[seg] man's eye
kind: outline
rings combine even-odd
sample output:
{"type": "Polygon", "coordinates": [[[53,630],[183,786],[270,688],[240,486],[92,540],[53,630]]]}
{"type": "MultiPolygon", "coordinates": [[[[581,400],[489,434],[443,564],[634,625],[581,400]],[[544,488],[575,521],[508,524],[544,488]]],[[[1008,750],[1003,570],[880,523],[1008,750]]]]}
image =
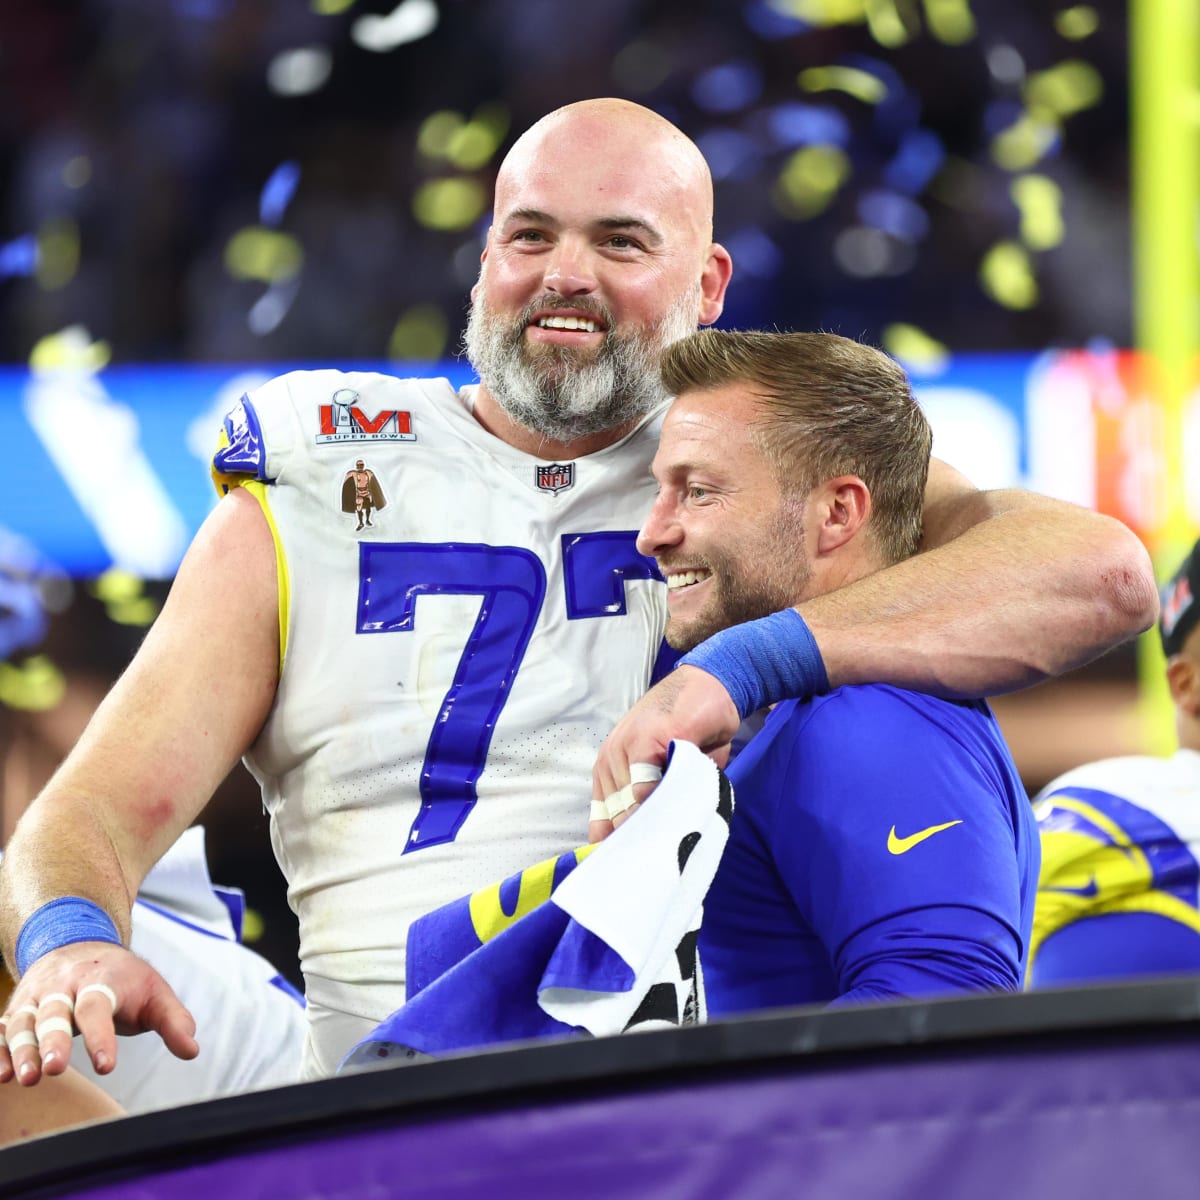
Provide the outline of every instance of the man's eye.
{"type": "Polygon", "coordinates": [[[540,231],[534,230],[522,230],[513,235],[512,241],[538,242],[544,240],[543,235],[540,231]]]}
{"type": "Polygon", "coordinates": [[[625,235],[613,235],[608,239],[608,244],[611,248],[622,249],[635,249],[640,248],[638,243],[633,239],[625,235]]]}
{"type": "Polygon", "coordinates": [[[702,486],[696,485],[689,485],[687,492],[690,499],[704,499],[708,494],[708,490],[702,486]]]}

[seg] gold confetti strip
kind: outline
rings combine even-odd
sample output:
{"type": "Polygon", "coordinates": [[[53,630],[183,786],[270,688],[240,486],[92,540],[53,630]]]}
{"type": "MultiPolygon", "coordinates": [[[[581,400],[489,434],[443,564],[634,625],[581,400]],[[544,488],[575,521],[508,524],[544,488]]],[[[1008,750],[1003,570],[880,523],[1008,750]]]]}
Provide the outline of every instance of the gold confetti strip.
{"type": "Polygon", "coordinates": [[[1024,112],[1014,123],[993,138],[990,149],[993,160],[1004,169],[1011,171],[1024,171],[1037,164],[1053,146],[1061,131],[1059,124],[1044,112],[1024,112]]]}
{"type": "Polygon", "coordinates": [[[480,181],[467,178],[451,178],[427,181],[418,188],[413,199],[413,212],[419,223],[428,228],[441,231],[458,231],[469,227],[484,213],[487,203],[487,195],[480,181]]]}
{"type": "Polygon", "coordinates": [[[294,277],[303,265],[304,253],[299,241],[289,234],[259,226],[249,226],[234,234],[226,246],[224,257],[225,265],[230,275],[237,279],[274,283],[294,277]]]}
{"type": "Polygon", "coordinates": [[[810,67],[799,73],[797,80],[803,90],[813,92],[832,90],[840,90],[866,103],[876,104],[888,97],[887,85],[874,74],[857,68],[837,66],[810,67]]]}
{"type": "Polygon", "coordinates": [[[40,287],[47,291],[56,291],[66,286],[74,277],[78,269],[80,257],[80,237],[78,227],[74,220],[66,217],[48,219],[42,223],[38,231],[35,277],[40,287]]]}
{"type": "Polygon", "coordinates": [[[1008,241],[1002,241],[993,246],[984,257],[979,271],[982,288],[989,297],[1004,307],[1017,310],[1025,310],[1035,306],[1039,297],[1039,291],[1028,253],[1019,243],[1008,241]]]}
{"type": "Polygon", "coordinates": [[[34,712],[43,712],[55,708],[65,696],[66,682],[62,672],[50,659],[43,655],[35,655],[18,664],[0,661],[0,703],[10,708],[34,712]]]}
{"type": "Polygon", "coordinates": [[[968,0],[924,0],[926,22],[930,32],[937,40],[949,45],[961,45],[971,40],[977,32],[974,18],[968,0]]]}
{"type": "Polygon", "coordinates": [[[149,626],[161,610],[157,600],[144,594],[144,581],[135,575],[119,568],[111,568],[94,580],[88,589],[91,594],[104,603],[107,616],[116,623],[129,626],[149,626]]]}
{"type": "Polygon", "coordinates": [[[80,325],[73,325],[53,334],[44,336],[35,343],[29,358],[30,369],[35,373],[41,373],[65,370],[90,373],[101,371],[111,360],[111,349],[107,341],[99,340],[93,342],[86,328],[80,325]]]}
{"type": "Polygon", "coordinates": [[[1062,191],[1055,182],[1043,175],[1026,175],[1011,181],[1010,194],[1020,213],[1020,234],[1022,242],[1031,250],[1044,251],[1061,244],[1065,233],[1062,212],[1062,191]]]}
{"type": "Polygon", "coordinates": [[[783,215],[795,219],[807,219],[817,215],[828,207],[844,182],[851,176],[850,160],[839,148],[828,145],[814,145],[795,151],[786,162],[772,191],[772,198],[778,211],[783,215]]]}
{"type": "Polygon", "coordinates": [[[353,7],[355,0],[310,0],[312,10],[320,15],[337,15],[353,7]]]}
{"type": "Polygon", "coordinates": [[[1047,70],[1030,74],[1024,86],[1024,96],[1029,107],[1046,110],[1060,119],[1093,106],[1102,98],[1104,90],[1103,81],[1098,71],[1088,63],[1078,60],[1067,60],[1047,70]]]}
{"type": "Polygon", "coordinates": [[[408,309],[399,319],[389,340],[388,357],[393,360],[431,361],[440,358],[445,350],[449,332],[446,318],[439,308],[431,304],[419,304],[408,309]]]}
{"type": "Polygon", "coordinates": [[[1060,11],[1054,18],[1055,29],[1063,37],[1072,40],[1081,40],[1090,36],[1100,27],[1100,17],[1091,5],[1077,5],[1060,11]]]}
{"type": "Polygon", "coordinates": [[[945,345],[914,325],[902,323],[894,323],[885,327],[882,334],[882,344],[884,349],[908,369],[916,369],[928,374],[938,373],[949,365],[950,355],[945,345]]]}
{"type": "Polygon", "coordinates": [[[866,19],[869,32],[876,42],[885,47],[891,48],[903,45],[912,39],[919,31],[917,23],[913,20],[914,12],[910,4],[899,5],[895,0],[866,0],[866,19]]]}

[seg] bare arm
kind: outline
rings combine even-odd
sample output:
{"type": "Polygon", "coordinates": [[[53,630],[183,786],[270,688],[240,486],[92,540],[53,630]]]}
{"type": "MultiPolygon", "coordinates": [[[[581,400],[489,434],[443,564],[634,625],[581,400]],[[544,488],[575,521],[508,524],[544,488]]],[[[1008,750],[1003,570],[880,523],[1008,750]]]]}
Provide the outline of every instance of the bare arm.
{"type": "MultiPolygon", "coordinates": [[[[191,822],[256,735],[271,707],[278,678],[278,605],[274,550],[267,524],[254,498],[238,489],[222,500],[203,526],[180,569],[165,607],[132,663],[98,709],[79,742],[19,823],[0,865],[0,932],[6,962],[15,963],[15,941],[23,921],[49,900],[65,895],[84,897],[108,912],[127,941],[131,903],[147,871],[191,822]]],[[[179,1015],[145,979],[130,977],[123,992],[110,972],[123,977],[141,960],[102,943],[86,942],[58,949],[36,963],[18,986],[10,1012],[54,991],[73,996],[84,983],[99,980],[119,991],[118,1023],[129,1029],[159,1027],[160,1018],[179,1015]],[[88,974],[83,964],[102,956],[107,974],[88,974]]],[[[70,1043],[65,1034],[51,1034],[52,1045],[61,1037],[64,1067],[70,1043]]],[[[108,1046],[112,1024],[96,1035],[108,1046]]],[[[0,1081],[8,1073],[0,1060],[0,1081]]],[[[29,1018],[16,1017],[18,1030],[29,1018]]]]}
{"type": "Polygon", "coordinates": [[[1149,555],[1137,537],[1120,522],[1072,504],[1018,490],[980,492],[948,465],[933,460],[926,495],[923,553],[799,606],[820,647],[831,685],[884,682],[951,697],[993,695],[1025,687],[1082,665],[1150,627],[1157,617],[1158,599],[1149,555]]]}
{"type": "MultiPolygon", "coordinates": [[[[1071,504],[1020,491],[981,492],[946,464],[933,460],[926,494],[925,539],[921,554],[797,606],[817,641],[831,686],[882,682],[949,697],[992,695],[1021,688],[1082,665],[1154,624],[1159,603],[1149,556],[1137,537],[1120,522],[1071,504]]],[[[631,762],[663,763],[671,738],[689,739],[712,753],[728,747],[740,718],[725,689],[714,677],[694,667],[681,667],[647,694],[621,721],[603,745],[594,770],[593,794],[599,800],[627,784],[631,762]]],[[[603,835],[605,822],[593,826],[593,838],[603,835]]]]}

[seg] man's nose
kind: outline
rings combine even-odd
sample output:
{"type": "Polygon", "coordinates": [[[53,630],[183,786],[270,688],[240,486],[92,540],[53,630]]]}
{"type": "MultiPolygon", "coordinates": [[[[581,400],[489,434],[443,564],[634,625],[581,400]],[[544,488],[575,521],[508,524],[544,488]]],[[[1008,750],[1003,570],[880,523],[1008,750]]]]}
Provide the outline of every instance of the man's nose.
{"type": "Polygon", "coordinates": [[[565,297],[587,295],[596,289],[596,279],[590,250],[573,238],[562,238],[553,250],[544,279],[547,289],[565,297]]]}
{"type": "Polygon", "coordinates": [[[681,526],[675,516],[673,504],[661,495],[656,501],[637,538],[636,545],[639,553],[651,557],[656,557],[664,550],[677,546],[681,540],[682,534],[681,526]]]}

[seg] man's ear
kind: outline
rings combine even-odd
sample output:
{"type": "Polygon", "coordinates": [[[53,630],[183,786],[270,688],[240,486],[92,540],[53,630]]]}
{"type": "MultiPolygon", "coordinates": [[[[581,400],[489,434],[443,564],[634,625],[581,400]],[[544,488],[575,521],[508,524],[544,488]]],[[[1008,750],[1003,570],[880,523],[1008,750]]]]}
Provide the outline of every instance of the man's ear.
{"type": "Polygon", "coordinates": [[[1173,703],[1186,715],[1193,718],[1200,716],[1200,671],[1191,657],[1184,655],[1177,655],[1168,660],[1167,679],[1173,703]]]}
{"type": "MultiPolygon", "coordinates": [[[[492,232],[492,227],[489,227],[480,257],[481,268],[486,262],[490,248],[492,232]]],[[[478,277],[475,283],[470,290],[470,297],[473,304],[477,300],[477,296],[480,286],[480,281],[478,277]]]]}
{"type": "Polygon", "coordinates": [[[834,552],[857,536],[870,517],[872,504],[869,490],[860,477],[850,475],[833,478],[820,485],[810,500],[819,516],[817,549],[820,554],[834,552]]]}
{"type": "Polygon", "coordinates": [[[709,249],[704,270],[701,277],[701,289],[702,301],[698,316],[698,324],[705,326],[710,325],[719,318],[723,310],[725,294],[732,275],[733,266],[730,254],[724,247],[714,242],[709,249]]]}

